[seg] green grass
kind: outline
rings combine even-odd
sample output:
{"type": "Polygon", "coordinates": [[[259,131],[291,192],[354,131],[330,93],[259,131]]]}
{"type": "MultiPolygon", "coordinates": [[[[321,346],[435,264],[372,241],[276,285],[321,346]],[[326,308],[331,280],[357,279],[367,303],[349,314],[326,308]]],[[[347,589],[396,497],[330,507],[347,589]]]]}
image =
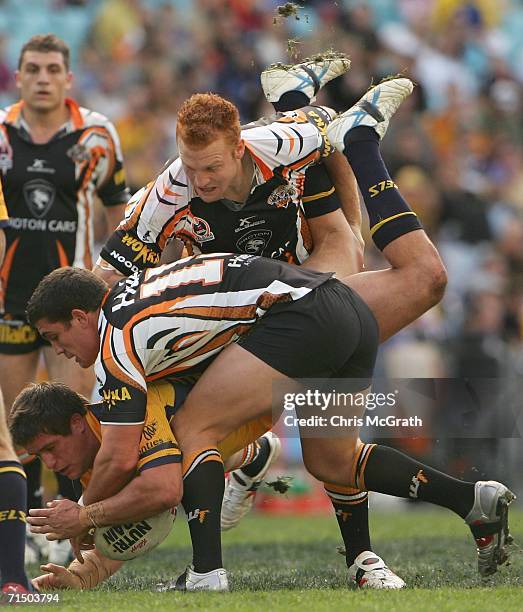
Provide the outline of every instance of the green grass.
{"type": "Polygon", "coordinates": [[[503,567],[493,578],[483,582],[476,574],[474,545],[467,529],[460,519],[445,511],[410,509],[400,513],[370,512],[374,548],[407,583],[409,588],[399,592],[358,591],[348,587],[344,559],[335,552],[340,542],[335,521],[329,517],[269,517],[254,515],[246,518],[238,528],[224,534],[224,557],[232,589],[231,593],[158,594],[150,591],[156,582],[177,577],[191,557],[185,522],[179,519],[169,539],[152,553],[131,562],[108,582],[91,592],[60,592],[61,608],[69,610],[102,610],[123,612],[182,608],[186,610],[329,610],[357,605],[359,610],[469,610],[501,608],[505,610],[523,610],[523,555],[520,547],[523,540],[523,512],[511,510],[511,529],[516,541],[513,547],[512,565],[503,567]]]}

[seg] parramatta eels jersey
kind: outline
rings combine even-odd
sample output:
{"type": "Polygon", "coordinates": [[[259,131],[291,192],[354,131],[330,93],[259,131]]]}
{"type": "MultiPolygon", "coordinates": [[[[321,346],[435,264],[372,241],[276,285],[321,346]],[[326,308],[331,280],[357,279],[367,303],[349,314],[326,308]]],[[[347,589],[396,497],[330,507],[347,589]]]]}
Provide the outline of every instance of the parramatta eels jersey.
{"type": "Polygon", "coordinates": [[[14,314],[23,314],[28,300],[39,281],[52,270],[64,266],[92,268],[93,232],[93,206],[97,195],[106,207],[126,203],[129,198],[122,162],[122,154],[117,134],[111,123],[102,115],[79,106],[72,100],[66,99],[71,118],[48,143],[34,144],[22,115],[23,101],[0,111],[0,175],[11,224],[6,229],[7,247],[5,260],[0,272],[0,282],[3,287],[5,311],[14,314]]]}
{"type": "MultiPolygon", "coordinates": [[[[175,412],[183,403],[190,388],[183,385],[174,385],[165,381],[148,386],[147,394],[145,420],[140,442],[138,461],[136,472],[139,473],[147,469],[170,463],[180,463],[182,458],[181,452],[172,432],[169,422],[175,412]]],[[[100,442],[102,438],[101,425],[102,415],[107,411],[103,403],[96,403],[87,407],[86,418],[87,423],[91,430],[100,442]]],[[[90,469],[81,476],[80,480],[83,488],[87,487],[93,471],[90,469]]]]}
{"type": "Polygon", "coordinates": [[[340,208],[340,204],[324,165],[312,166],[331,153],[333,149],[325,135],[325,129],[331,115],[321,107],[308,107],[296,111],[281,113],[273,122],[266,124],[252,124],[241,131],[241,136],[254,163],[253,187],[245,204],[238,210],[227,200],[205,203],[196,195],[179,158],[169,164],[157,178],[133,196],[126,210],[125,218],[103,248],[101,257],[125,275],[157,264],[166,242],[173,236],[185,241],[189,254],[220,252],[233,252],[259,255],[301,264],[308,256],[313,247],[306,219],[322,215],[340,208]]]}
{"type": "Polygon", "coordinates": [[[316,272],[274,260],[243,254],[218,253],[186,258],[175,263],[146,270],[121,281],[107,294],[99,316],[100,349],[95,370],[106,412],[99,417],[103,424],[140,424],[145,418],[147,384],[159,380],[183,380],[200,373],[221,350],[251,329],[258,319],[276,302],[298,300],[328,280],[333,274],[316,272]]]}

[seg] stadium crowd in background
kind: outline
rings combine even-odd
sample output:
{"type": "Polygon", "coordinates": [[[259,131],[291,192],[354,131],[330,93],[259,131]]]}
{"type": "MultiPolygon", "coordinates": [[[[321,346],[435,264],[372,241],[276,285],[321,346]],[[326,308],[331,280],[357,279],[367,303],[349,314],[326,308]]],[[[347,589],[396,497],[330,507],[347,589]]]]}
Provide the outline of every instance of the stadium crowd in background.
{"type": "MultiPolygon", "coordinates": [[[[261,69],[273,61],[292,62],[330,46],[351,56],[352,69],[330,84],[318,101],[342,110],[351,106],[371,81],[402,71],[418,82],[417,94],[401,108],[382,150],[399,188],[416,209],[446,262],[450,280],[444,302],[384,347],[381,354],[381,370],[393,376],[464,376],[486,378],[520,374],[523,369],[523,143],[521,55],[523,48],[518,32],[523,20],[523,7],[514,0],[501,2],[446,0],[358,0],[302,2],[303,8],[287,16],[277,13],[278,1],[189,0],[114,0],[86,2],[33,2],[24,21],[13,0],[6,0],[0,8],[6,24],[17,18],[17,28],[5,29],[0,47],[0,94],[5,102],[16,100],[14,84],[7,76],[14,68],[12,48],[19,47],[19,38],[60,25],[79,58],[74,95],[82,104],[99,109],[114,122],[120,134],[131,186],[138,187],[150,180],[175,150],[175,115],[182,101],[195,91],[215,91],[235,101],[245,121],[270,111],[257,80],[261,69]],[[57,10],[56,19],[48,20],[49,12],[57,10]]],[[[467,444],[460,444],[455,471],[465,477],[474,464],[464,456],[467,444]]],[[[367,269],[385,265],[367,239],[367,269]]],[[[512,446],[508,444],[496,456],[507,466],[512,446]]],[[[444,417],[432,426],[440,431],[448,422],[444,417]]]]}

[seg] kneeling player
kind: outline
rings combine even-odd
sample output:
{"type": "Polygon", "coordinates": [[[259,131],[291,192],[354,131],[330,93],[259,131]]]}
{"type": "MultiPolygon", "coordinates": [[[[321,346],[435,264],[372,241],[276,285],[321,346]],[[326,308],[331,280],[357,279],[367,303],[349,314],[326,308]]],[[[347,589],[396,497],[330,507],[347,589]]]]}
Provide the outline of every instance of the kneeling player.
{"type": "MultiPolygon", "coordinates": [[[[101,526],[124,523],[144,519],[177,505],[181,497],[181,454],[168,422],[183,402],[188,390],[187,386],[161,382],[151,385],[148,390],[146,418],[137,454],[136,477],[116,495],[84,508],[69,500],[54,502],[53,506],[61,511],[55,521],[61,530],[61,537],[83,537],[94,525],[101,526]]],[[[100,421],[101,404],[88,404],[85,399],[64,385],[57,383],[43,383],[29,386],[21,392],[15,401],[10,418],[10,426],[14,440],[42,458],[47,467],[73,480],[80,479],[83,486],[87,486],[100,445],[103,431],[100,421]]],[[[80,553],[77,548],[77,554],[82,554],[85,562],[73,561],[68,570],[52,563],[41,567],[51,573],[36,579],[35,585],[47,588],[73,587],[80,588],[91,588],[119,569],[124,562],[105,558],[97,549],[80,553]]],[[[230,469],[256,467],[257,451],[267,441],[271,440],[271,434],[267,434],[256,441],[271,423],[260,421],[248,424],[223,441],[220,449],[230,469]],[[246,444],[246,439],[255,441],[246,444]]],[[[30,521],[35,525],[48,520],[34,518],[30,521]]],[[[44,530],[48,537],[54,539],[52,530],[44,530]]],[[[41,515],[49,514],[47,510],[40,510],[41,515]]],[[[224,572],[222,582],[227,580],[224,572]]]]}

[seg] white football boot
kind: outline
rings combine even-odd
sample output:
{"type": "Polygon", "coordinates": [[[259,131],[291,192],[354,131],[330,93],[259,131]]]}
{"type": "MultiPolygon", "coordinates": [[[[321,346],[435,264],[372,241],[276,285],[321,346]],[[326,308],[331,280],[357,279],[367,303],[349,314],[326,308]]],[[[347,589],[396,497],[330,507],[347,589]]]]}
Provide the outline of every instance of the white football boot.
{"type": "Polygon", "coordinates": [[[324,85],[333,79],[345,73],[350,68],[350,59],[342,53],[328,53],[314,57],[296,65],[273,64],[261,73],[261,84],[267,100],[272,103],[278,102],[283,94],[292,91],[301,91],[309,98],[311,103],[315,101],[315,96],[324,85]]]}
{"type": "Polygon", "coordinates": [[[193,566],[189,565],[185,571],[175,580],[158,584],[156,588],[156,592],[181,591],[215,591],[228,592],[229,588],[226,570],[221,568],[204,573],[198,573],[193,570],[193,566]]]}
{"type": "Polygon", "coordinates": [[[413,82],[407,78],[401,77],[384,81],[368,90],[366,94],[351,108],[337,116],[327,127],[327,135],[330,141],[339,151],[343,152],[345,147],[344,138],[347,132],[356,127],[373,127],[381,140],[385,134],[392,116],[406,97],[413,92],[413,82]]]}
{"type": "Polygon", "coordinates": [[[349,569],[349,576],[351,581],[360,588],[373,589],[400,589],[406,586],[404,581],[387,567],[384,561],[377,555],[370,551],[364,551],[357,556],[353,564],[349,569]]]}
{"type": "Polygon", "coordinates": [[[509,555],[506,546],[512,543],[513,539],[509,532],[508,521],[508,510],[510,503],[517,497],[504,485],[495,481],[479,481],[475,483],[474,502],[472,509],[465,518],[465,522],[469,525],[477,546],[478,560],[478,570],[481,576],[485,577],[495,573],[498,566],[507,562],[509,555]]]}
{"type": "Polygon", "coordinates": [[[267,432],[262,437],[268,440],[270,451],[267,460],[258,473],[253,477],[249,477],[243,472],[241,468],[230,472],[226,480],[221,515],[221,530],[226,531],[236,526],[245,515],[249,512],[253,505],[257,490],[262,482],[271,464],[275,462],[279,455],[281,450],[281,442],[277,436],[271,432],[267,432]]]}

